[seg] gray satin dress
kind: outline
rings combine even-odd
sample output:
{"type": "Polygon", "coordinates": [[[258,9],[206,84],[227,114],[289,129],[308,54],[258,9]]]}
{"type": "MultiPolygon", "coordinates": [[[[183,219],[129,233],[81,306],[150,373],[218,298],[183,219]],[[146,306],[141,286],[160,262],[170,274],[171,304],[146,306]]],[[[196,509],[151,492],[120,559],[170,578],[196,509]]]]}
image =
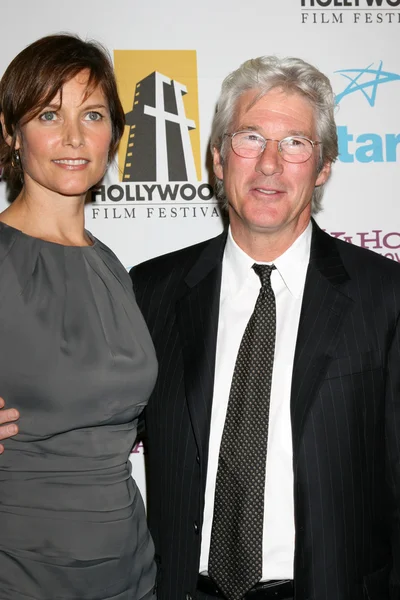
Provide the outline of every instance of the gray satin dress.
{"type": "Polygon", "coordinates": [[[0,395],[20,411],[20,434],[5,442],[5,451],[0,457],[0,600],[152,600],[156,568],[153,559],[153,544],[146,525],[144,506],[138,489],[130,474],[129,454],[135,439],[138,416],[143,409],[155,383],[157,366],[152,342],[133,295],[129,276],[114,254],[97,239],[92,247],[67,247],[28,236],[0,222],[0,395]]]}

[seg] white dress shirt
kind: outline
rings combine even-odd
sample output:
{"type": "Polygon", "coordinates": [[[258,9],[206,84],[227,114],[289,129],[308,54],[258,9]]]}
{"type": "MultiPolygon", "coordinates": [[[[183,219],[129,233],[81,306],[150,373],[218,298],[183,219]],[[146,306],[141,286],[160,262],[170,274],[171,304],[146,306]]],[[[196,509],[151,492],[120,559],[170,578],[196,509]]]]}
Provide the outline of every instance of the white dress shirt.
{"type": "MultiPolygon", "coordinates": [[[[290,402],[293,362],[306,274],[309,261],[312,228],[311,223],[288,250],[273,262],[276,267],[271,276],[271,283],[276,297],[276,339],[270,403],[268,446],[267,450],[263,542],[263,571],[262,580],[293,579],[294,541],[295,532],[294,521],[292,434],[291,427],[290,402]]],[[[219,451],[226,414],[233,372],[241,340],[248,321],[253,311],[261,286],[259,278],[251,267],[256,262],[238,247],[229,231],[223,259],[219,318],[216,353],[216,362],[205,498],[205,503],[200,562],[200,572],[207,573],[219,451]]]]}

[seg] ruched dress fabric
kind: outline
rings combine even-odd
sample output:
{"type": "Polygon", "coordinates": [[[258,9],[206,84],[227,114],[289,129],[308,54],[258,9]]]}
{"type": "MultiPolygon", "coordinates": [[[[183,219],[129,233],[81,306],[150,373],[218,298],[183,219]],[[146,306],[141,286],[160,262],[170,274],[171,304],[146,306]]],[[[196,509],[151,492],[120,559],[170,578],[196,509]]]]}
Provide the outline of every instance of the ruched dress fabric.
{"type": "Polygon", "coordinates": [[[155,383],[157,366],[153,345],[146,326],[134,299],[129,276],[114,254],[97,239],[90,247],[68,247],[31,237],[0,222],[0,395],[20,411],[20,434],[5,442],[5,451],[0,457],[0,600],[142,600],[152,598],[156,569],[153,558],[154,548],[147,528],[143,501],[131,474],[129,456],[136,436],[137,422],[155,383]]]}

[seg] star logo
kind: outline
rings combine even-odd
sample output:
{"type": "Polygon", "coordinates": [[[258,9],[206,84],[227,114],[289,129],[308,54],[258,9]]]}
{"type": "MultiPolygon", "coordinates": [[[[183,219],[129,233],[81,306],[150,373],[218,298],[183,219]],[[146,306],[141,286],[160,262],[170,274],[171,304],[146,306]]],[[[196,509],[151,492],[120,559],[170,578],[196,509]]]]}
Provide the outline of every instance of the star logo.
{"type": "Polygon", "coordinates": [[[382,84],[400,80],[400,75],[382,70],[383,61],[380,61],[378,68],[373,68],[373,63],[364,69],[347,69],[336,71],[338,73],[350,82],[342,92],[336,95],[336,99],[337,105],[346,96],[355,92],[361,92],[371,107],[374,107],[375,103],[378,86],[382,84]]]}

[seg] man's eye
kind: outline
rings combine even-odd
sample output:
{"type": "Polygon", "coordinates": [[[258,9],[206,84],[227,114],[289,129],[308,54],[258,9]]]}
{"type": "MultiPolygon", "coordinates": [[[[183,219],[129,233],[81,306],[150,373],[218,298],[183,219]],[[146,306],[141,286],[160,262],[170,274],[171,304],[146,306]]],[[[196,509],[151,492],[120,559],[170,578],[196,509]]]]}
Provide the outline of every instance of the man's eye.
{"type": "Polygon", "coordinates": [[[40,120],[48,122],[51,121],[55,120],[56,116],[56,113],[53,111],[46,111],[39,116],[40,120]]]}
{"type": "Polygon", "coordinates": [[[91,121],[98,121],[102,119],[103,117],[104,116],[100,113],[96,111],[91,111],[87,113],[85,119],[91,121]]]}
{"type": "Polygon", "coordinates": [[[300,138],[288,138],[286,141],[286,145],[292,147],[300,147],[305,146],[305,140],[304,140],[300,138]]]}
{"type": "Polygon", "coordinates": [[[262,143],[263,141],[263,140],[259,135],[248,133],[250,134],[246,134],[244,137],[245,140],[251,142],[255,142],[262,143]]]}

